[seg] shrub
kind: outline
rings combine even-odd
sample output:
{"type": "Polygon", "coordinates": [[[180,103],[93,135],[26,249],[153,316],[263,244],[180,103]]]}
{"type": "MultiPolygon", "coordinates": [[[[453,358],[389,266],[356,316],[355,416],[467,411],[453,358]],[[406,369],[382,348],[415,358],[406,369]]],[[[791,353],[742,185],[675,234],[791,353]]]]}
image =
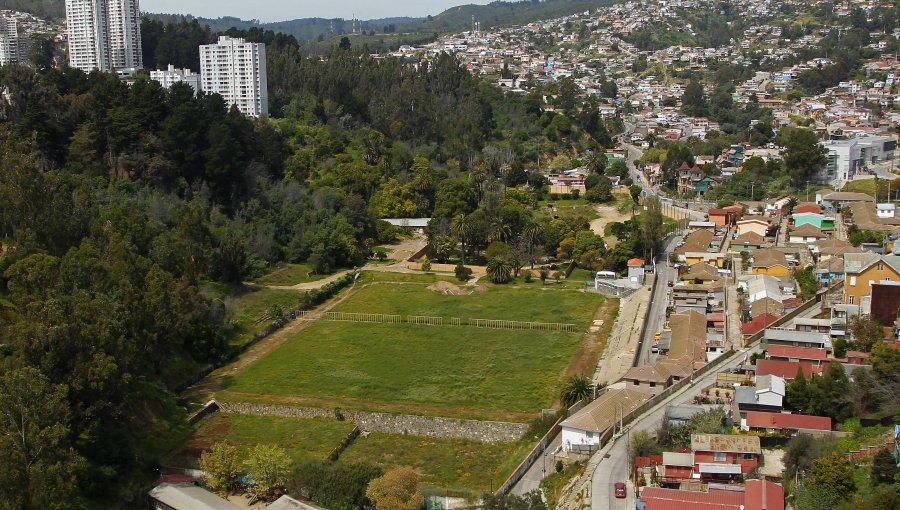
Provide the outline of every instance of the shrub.
{"type": "Polygon", "coordinates": [[[454,272],[457,279],[464,282],[470,278],[472,274],[472,270],[460,263],[455,268],[454,272]]]}

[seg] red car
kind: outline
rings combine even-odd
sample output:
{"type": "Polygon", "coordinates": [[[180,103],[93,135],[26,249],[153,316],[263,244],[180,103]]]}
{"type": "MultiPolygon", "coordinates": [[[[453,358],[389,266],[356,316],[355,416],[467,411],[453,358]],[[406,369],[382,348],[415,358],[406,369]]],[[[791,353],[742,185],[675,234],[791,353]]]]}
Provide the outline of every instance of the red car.
{"type": "Polygon", "coordinates": [[[614,484],[614,494],[616,498],[626,498],[626,486],[624,482],[619,482],[614,484]]]}

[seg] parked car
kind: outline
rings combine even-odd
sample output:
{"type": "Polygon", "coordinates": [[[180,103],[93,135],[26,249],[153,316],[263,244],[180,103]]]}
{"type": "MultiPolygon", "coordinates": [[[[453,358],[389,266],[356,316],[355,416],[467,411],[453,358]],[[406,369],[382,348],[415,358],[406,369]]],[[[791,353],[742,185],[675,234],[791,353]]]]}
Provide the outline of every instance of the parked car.
{"type": "Polygon", "coordinates": [[[625,498],[626,496],[626,487],[624,483],[622,482],[616,482],[614,488],[615,486],[614,493],[616,498],[625,498]]]}
{"type": "Polygon", "coordinates": [[[667,286],[671,288],[672,287],[674,286],[674,282],[671,280],[669,280],[667,284],[667,286]]]}

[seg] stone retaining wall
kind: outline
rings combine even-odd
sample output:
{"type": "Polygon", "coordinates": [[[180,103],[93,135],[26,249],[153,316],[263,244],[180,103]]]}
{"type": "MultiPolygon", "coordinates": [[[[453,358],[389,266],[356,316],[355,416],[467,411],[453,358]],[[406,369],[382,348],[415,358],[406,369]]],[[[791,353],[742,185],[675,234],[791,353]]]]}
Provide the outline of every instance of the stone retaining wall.
{"type": "MultiPolygon", "coordinates": [[[[463,439],[491,443],[518,441],[528,429],[528,424],[505,422],[456,419],[451,418],[369,412],[348,410],[340,410],[345,419],[354,423],[363,431],[432,437],[443,439],[463,439]]],[[[336,419],[334,411],[326,409],[236,402],[217,402],[218,406],[223,413],[304,418],[327,418],[336,419]]]]}

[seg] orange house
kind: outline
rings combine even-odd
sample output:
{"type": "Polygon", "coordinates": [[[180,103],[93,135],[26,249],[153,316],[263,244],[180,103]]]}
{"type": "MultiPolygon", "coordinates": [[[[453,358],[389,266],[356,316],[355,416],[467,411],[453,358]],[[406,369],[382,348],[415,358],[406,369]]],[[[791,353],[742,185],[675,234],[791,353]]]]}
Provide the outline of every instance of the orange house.
{"type": "Polygon", "coordinates": [[[900,256],[894,255],[882,255],[870,253],[845,253],[844,257],[845,275],[844,286],[845,304],[859,304],[862,297],[870,295],[872,291],[872,284],[884,281],[900,281],[900,256]]]}

